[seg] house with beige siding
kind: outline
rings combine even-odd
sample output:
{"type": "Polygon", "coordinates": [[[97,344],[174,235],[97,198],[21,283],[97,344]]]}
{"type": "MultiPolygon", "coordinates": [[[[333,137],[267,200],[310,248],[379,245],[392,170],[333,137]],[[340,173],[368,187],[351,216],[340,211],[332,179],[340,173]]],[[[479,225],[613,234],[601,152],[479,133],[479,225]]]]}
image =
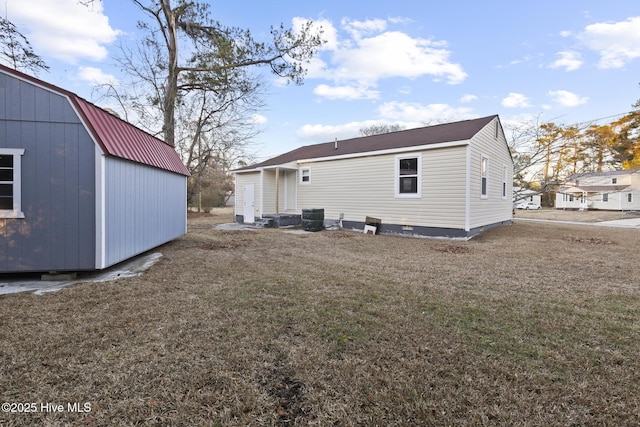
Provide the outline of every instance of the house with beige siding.
{"type": "Polygon", "coordinates": [[[556,192],[555,208],[560,209],[571,209],[584,210],[588,209],[599,210],[634,211],[640,210],[640,170],[624,170],[575,174],[567,177],[565,185],[556,192]]]}
{"type": "Polygon", "coordinates": [[[512,223],[512,186],[513,162],[499,118],[494,115],[487,117],[364,137],[305,146],[260,163],[235,170],[235,217],[237,222],[253,223],[267,217],[282,225],[299,223],[302,211],[306,209],[324,209],[324,223],[339,223],[343,228],[363,230],[367,217],[379,219],[378,233],[457,238],[470,238],[491,227],[512,223]]]}

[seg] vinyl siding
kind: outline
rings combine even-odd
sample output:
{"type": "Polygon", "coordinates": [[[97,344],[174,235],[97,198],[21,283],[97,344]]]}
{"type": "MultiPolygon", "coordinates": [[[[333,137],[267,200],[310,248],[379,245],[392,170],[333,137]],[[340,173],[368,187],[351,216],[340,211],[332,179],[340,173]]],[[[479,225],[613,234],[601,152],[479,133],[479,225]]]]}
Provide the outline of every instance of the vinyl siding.
{"type": "Polygon", "coordinates": [[[397,198],[395,194],[396,178],[396,155],[391,154],[375,156],[301,164],[301,168],[310,167],[311,184],[307,185],[298,185],[297,204],[299,210],[309,208],[324,208],[326,219],[338,219],[342,212],[346,221],[364,221],[366,216],[373,216],[381,219],[383,223],[405,225],[463,229],[465,217],[465,147],[450,147],[414,153],[403,153],[403,158],[415,154],[421,154],[422,175],[422,193],[420,198],[397,198]]]}
{"type": "Polygon", "coordinates": [[[496,118],[481,130],[471,139],[470,148],[470,225],[471,229],[512,219],[513,164],[504,135],[501,130],[495,139],[495,126],[496,118]],[[487,198],[482,198],[481,193],[481,160],[484,155],[488,160],[488,167],[487,198]],[[506,165],[507,169],[506,197],[502,198],[503,169],[506,165]]]}
{"type": "Polygon", "coordinates": [[[186,230],[186,177],[181,175],[149,166],[112,157],[106,157],[105,161],[104,210],[105,232],[104,239],[104,261],[98,268],[104,268],[149,250],[185,234],[186,230]],[[167,200],[174,201],[168,205],[167,200]]]}

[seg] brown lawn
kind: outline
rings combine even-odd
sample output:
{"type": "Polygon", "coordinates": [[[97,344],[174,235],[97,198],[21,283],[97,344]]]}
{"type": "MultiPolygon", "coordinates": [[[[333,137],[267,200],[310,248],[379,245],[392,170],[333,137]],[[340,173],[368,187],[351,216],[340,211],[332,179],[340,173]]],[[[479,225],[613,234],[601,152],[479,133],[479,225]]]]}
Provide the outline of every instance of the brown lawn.
{"type": "Polygon", "coordinates": [[[283,230],[225,231],[213,229],[216,223],[231,221],[229,210],[190,218],[188,235],[160,248],[163,258],[143,276],[99,284],[82,284],[43,296],[20,294],[0,296],[0,401],[17,403],[11,409],[36,408],[36,413],[0,413],[1,426],[204,425],[223,426],[302,425],[379,426],[400,425],[510,426],[591,425],[632,426],[640,425],[640,269],[640,231],[522,221],[490,231],[469,242],[374,236],[342,231],[295,234],[283,230]],[[68,403],[90,404],[90,412],[69,411],[68,403]],[[47,403],[64,406],[64,412],[45,411],[47,403]]]}

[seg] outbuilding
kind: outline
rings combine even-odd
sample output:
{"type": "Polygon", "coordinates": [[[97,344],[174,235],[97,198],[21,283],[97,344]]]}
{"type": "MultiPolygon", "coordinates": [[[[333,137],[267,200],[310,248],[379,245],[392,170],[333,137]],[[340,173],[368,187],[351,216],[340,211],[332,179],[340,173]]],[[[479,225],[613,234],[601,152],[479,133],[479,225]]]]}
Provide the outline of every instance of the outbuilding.
{"type": "Polygon", "coordinates": [[[189,173],[173,147],[91,103],[68,91],[7,67],[0,66],[0,272],[51,272],[100,270],[152,249],[186,233],[186,186],[189,173]]]}
{"type": "Polygon", "coordinates": [[[512,223],[512,192],[513,162],[499,118],[495,115],[486,117],[377,135],[305,146],[260,163],[235,170],[236,222],[256,222],[266,217],[278,224],[292,224],[305,210],[323,209],[325,222],[341,224],[345,228],[363,230],[369,219],[374,219],[379,233],[458,238],[468,239],[490,227],[512,223]]]}

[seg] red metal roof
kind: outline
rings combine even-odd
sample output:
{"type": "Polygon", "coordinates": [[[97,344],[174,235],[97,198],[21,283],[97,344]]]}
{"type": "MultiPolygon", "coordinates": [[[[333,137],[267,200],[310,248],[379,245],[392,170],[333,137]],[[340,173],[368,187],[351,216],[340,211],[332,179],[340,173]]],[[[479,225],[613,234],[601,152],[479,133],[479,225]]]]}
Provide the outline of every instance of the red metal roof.
{"type": "Polygon", "coordinates": [[[105,153],[109,155],[166,170],[187,176],[191,175],[174,148],[157,138],[95,105],[66,90],[23,73],[4,66],[0,64],[0,70],[19,78],[66,96],[71,100],[95,139],[105,153]]]}
{"type": "Polygon", "coordinates": [[[106,153],[113,156],[171,171],[183,175],[190,176],[189,172],[176,152],[174,148],[155,137],[124,121],[112,114],[76,96],[74,100],[85,118],[88,125],[106,153]]]}

